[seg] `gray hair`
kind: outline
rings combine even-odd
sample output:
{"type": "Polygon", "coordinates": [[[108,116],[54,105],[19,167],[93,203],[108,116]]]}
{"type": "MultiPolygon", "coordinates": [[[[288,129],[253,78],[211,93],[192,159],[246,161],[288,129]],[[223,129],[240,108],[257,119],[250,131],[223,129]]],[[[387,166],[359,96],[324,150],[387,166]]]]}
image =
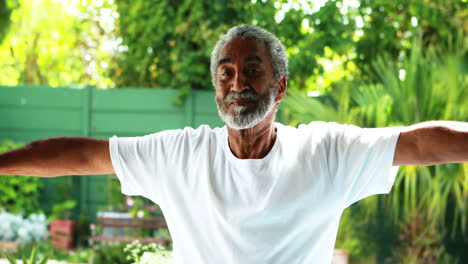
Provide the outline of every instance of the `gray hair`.
{"type": "Polygon", "coordinates": [[[277,81],[284,75],[288,80],[288,61],[286,52],[284,47],[279,39],[271,33],[262,28],[250,25],[239,25],[228,30],[226,34],[217,42],[211,54],[211,62],[210,67],[213,87],[216,87],[216,82],[217,62],[220,51],[225,44],[234,39],[254,39],[265,43],[269,49],[271,57],[275,81],[277,81]]]}

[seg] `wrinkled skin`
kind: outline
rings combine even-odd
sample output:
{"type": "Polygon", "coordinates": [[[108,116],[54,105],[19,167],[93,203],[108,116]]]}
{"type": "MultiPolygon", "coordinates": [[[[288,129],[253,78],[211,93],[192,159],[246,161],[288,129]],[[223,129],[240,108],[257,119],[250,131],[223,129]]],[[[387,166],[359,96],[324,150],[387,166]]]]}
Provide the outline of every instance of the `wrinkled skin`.
{"type": "Polygon", "coordinates": [[[269,51],[265,44],[252,39],[234,39],[226,44],[221,50],[218,59],[216,86],[216,100],[220,114],[227,124],[229,136],[229,143],[231,150],[236,157],[243,159],[256,159],[265,157],[274,144],[276,137],[276,131],[274,124],[276,106],[282,99],[286,90],[286,79],[283,75],[279,80],[275,81],[273,68],[269,51]]]}

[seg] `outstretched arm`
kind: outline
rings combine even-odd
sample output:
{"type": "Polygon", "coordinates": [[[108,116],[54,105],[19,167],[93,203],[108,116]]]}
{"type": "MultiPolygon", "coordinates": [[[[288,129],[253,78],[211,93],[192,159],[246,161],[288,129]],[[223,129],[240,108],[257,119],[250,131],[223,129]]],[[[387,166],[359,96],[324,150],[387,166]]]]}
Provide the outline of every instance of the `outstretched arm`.
{"type": "Polygon", "coordinates": [[[463,163],[468,162],[468,122],[442,121],[430,121],[410,126],[407,130],[401,133],[397,143],[393,165],[432,165],[444,163],[463,163]]]}
{"type": "Polygon", "coordinates": [[[32,142],[24,147],[3,153],[0,153],[0,175],[21,175],[45,177],[51,177],[69,175],[83,175],[106,174],[111,174],[115,173],[111,162],[109,151],[109,144],[108,140],[100,140],[82,137],[59,137],[44,139],[32,142]]]}

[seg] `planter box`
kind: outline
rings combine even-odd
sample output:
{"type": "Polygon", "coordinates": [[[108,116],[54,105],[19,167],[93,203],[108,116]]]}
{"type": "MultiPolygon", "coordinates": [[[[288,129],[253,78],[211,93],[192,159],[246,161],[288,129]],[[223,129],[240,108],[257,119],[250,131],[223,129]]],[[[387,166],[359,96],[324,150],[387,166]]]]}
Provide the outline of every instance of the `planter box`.
{"type": "Polygon", "coordinates": [[[0,241],[0,248],[7,253],[9,253],[11,254],[16,252],[19,246],[19,243],[15,242],[5,241],[0,241]]]}
{"type": "Polygon", "coordinates": [[[74,235],[76,227],[76,222],[72,220],[64,220],[58,219],[51,222],[49,227],[51,235],[51,241],[55,248],[61,248],[72,249],[74,242],[74,235]]]}

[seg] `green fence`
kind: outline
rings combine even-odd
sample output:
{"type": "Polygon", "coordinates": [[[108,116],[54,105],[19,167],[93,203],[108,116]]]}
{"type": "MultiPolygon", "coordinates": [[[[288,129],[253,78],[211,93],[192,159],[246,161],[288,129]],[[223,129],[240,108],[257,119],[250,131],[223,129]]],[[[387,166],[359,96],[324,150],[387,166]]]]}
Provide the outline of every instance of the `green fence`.
{"type": "MultiPolygon", "coordinates": [[[[24,86],[10,87],[0,86],[0,140],[7,139],[26,143],[43,138],[61,136],[80,136],[104,139],[114,135],[121,136],[139,136],[153,133],[164,130],[182,128],[186,126],[197,127],[202,124],[207,124],[213,127],[225,125],[218,116],[213,91],[194,91],[187,99],[183,106],[172,105],[172,99],[177,96],[177,91],[172,89],[125,88],[120,89],[102,90],[91,88],[77,89],[61,87],[57,88],[42,86],[24,86]]],[[[98,208],[106,204],[107,175],[94,175],[92,176],[74,176],[70,178],[73,187],[72,194],[79,202],[75,212],[76,216],[84,212],[89,216],[90,221],[94,221],[98,208]]],[[[58,181],[64,181],[63,177],[57,178],[44,178],[45,185],[43,194],[41,198],[41,205],[47,212],[56,201],[59,186],[58,181]]]]}

